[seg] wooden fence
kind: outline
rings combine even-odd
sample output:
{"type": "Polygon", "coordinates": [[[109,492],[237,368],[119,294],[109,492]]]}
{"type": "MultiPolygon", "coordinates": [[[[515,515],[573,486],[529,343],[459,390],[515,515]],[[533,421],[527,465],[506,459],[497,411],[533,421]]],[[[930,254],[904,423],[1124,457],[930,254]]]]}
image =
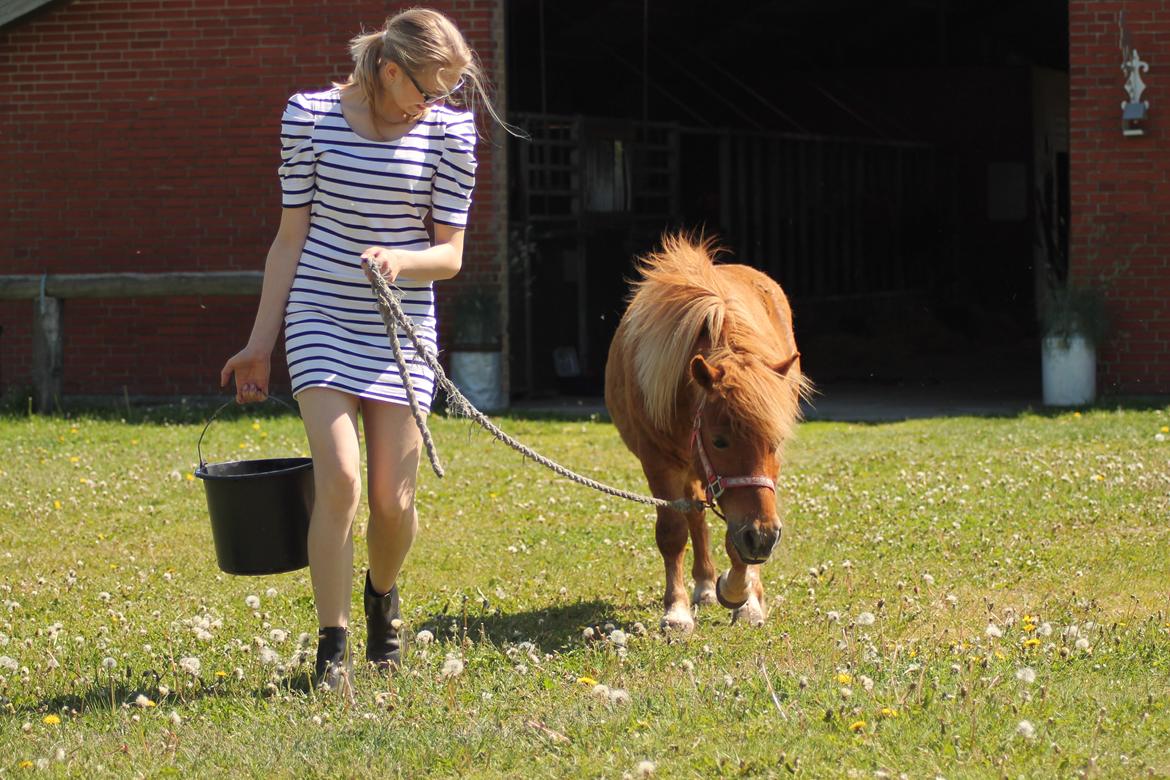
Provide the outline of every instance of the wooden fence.
{"type": "Polygon", "coordinates": [[[36,409],[44,413],[60,402],[62,391],[64,333],[62,326],[63,303],[67,299],[96,298],[181,297],[202,295],[217,296],[259,296],[264,275],[259,271],[219,272],[121,273],[19,275],[0,276],[0,300],[32,300],[36,302],[33,327],[33,377],[36,409]]]}

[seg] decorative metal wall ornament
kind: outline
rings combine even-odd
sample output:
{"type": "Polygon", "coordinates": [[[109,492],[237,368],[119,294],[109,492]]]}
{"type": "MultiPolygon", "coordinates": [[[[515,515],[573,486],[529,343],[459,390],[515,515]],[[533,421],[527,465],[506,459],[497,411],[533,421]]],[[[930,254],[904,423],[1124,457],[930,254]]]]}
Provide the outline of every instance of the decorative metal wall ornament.
{"type": "Polygon", "coordinates": [[[1149,70],[1149,65],[1140,59],[1138,51],[1131,44],[1129,32],[1125,25],[1124,11],[1119,15],[1120,43],[1123,59],[1121,70],[1127,74],[1124,88],[1130,99],[1121,103],[1123,136],[1144,136],[1144,124],[1148,115],[1149,102],[1141,99],[1146,86],[1140,74],[1149,70]]]}

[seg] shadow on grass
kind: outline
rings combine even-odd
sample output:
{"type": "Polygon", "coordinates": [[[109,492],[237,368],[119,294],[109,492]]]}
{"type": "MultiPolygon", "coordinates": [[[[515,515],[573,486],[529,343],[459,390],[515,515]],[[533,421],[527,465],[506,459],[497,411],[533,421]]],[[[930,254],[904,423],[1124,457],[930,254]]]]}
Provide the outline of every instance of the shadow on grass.
{"type": "Polygon", "coordinates": [[[71,717],[78,717],[93,713],[108,713],[125,709],[136,710],[141,707],[136,702],[138,695],[146,696],[152,703],[143,708],[178,708],[202,699],[247,697],[255,700],[270,699],[275,692],[300,694],[313,697],[310,665],[291,666],[278,678],[259,686],[254,684],[240,685],[231,676],[196,679],[192,687],[172,690],[164,697],[159,694],[159,685],[164,680],[151,670],[140,674],[141,683],[135,684],[132,676],[124,675],[109,682],[95,681],[83,690],[51,696],[9,711],[26,716],[66,713],[71,717]]]}
{"type": "Polygon", "coordinates": [[[436,627],[445,633],[448,626],[454,623],[461,634],[465,630],[470,639],[478,641],[482,638],[498,646],[530,641],[545,653],[559,652],[579,640],[585,627],[602,625],[610,621],[620,624],[619,610],[609,602],[593,600],[512,613],[497,611],[469,613],[465,622],[461,615],[447,612],[431,614],[418,626],[423,627],[436,627]]]}

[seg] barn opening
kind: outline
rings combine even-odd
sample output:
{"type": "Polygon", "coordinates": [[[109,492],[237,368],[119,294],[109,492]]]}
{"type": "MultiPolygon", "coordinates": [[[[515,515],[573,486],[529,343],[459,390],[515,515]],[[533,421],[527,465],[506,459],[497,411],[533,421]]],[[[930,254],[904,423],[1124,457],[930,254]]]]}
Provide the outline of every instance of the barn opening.
{"type": "Polygon", "coordinates": [[[1066,261],[1068,210],[1068,21],[1065,1],[1045,0],[1023,4],[956,3],[949,0],[817,0],[755,0],[724,4],[651,0],[596,0],[590,3],[513,0],[507,4],[507,104],[512,119],[532,136],[509,149],[511,383],[514,395],[600,394],[608,344],[620,315],[634,256],[651,248],[665,229],[701,230],[717,235],[732,261],[753,264],[778,280],[790,295],[806,371],[821,385],[856,382],[882,387],[959,384],[990,394],[1038,395],[1039,382],[1035,302],[1039,276],[1066,261]]]}

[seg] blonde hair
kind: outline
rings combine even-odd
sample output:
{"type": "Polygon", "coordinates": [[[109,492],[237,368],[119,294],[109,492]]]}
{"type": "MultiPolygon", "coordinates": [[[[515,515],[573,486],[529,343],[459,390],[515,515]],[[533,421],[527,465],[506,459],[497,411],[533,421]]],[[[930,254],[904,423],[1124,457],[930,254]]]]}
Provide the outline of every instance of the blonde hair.
{"type": "Polygon", "coordinates": [[[440,12],[425,8],[412,8],[387,18],[382,30],[357,35],[349,42],[349,50],[356,66],[342,87],[357,86],[370,107],[375,123],[379,120],[375,108],[382,89],[380,69],[388,61],[394,62],[411,74],[433,73],[445,83],[454,83],[461,77],[466,81],[461,95],[453,95],[445,100],[474,112],[481,104],[492,118],[506,128],[511,128],[499,115],[489,95],[490,84],[476,55],[453,22],[440,12]]]}

